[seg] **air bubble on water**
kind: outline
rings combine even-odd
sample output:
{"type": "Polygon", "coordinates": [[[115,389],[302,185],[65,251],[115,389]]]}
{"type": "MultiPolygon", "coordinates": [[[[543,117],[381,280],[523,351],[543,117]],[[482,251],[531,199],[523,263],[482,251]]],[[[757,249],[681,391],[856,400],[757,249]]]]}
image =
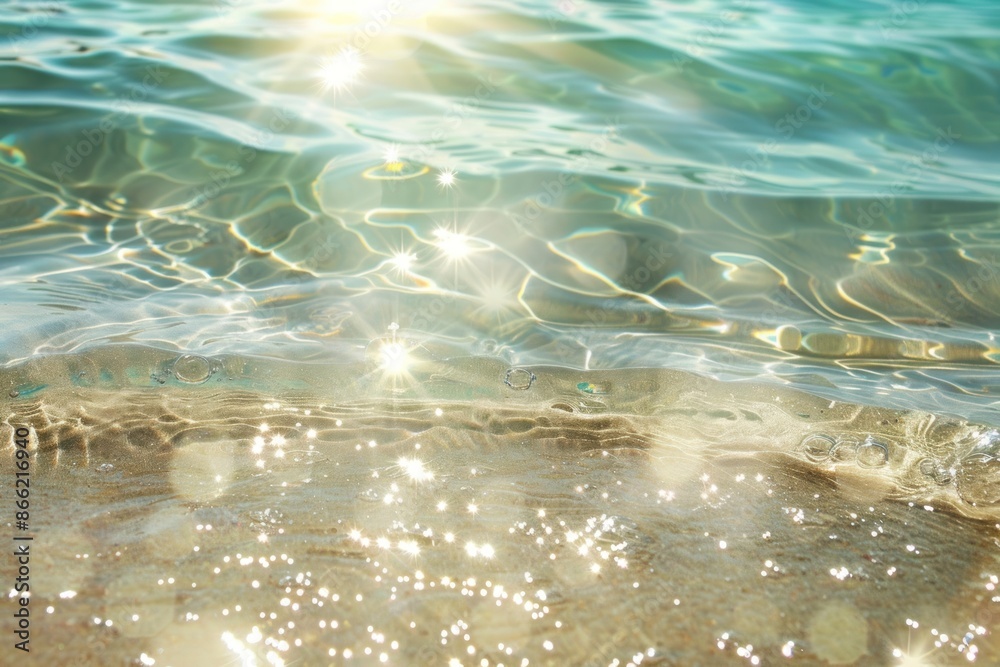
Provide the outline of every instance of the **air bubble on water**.
{"type": "Polygon", "coordinates": [[[888,445],[875,440],[869,435],[865,441],[858,448],[856,452],[856,460],[859,466],[865,468],[876,468],[881,467],[887,464],[889,460],[889,450],[888,445]]]}
{"type": "Polygon", "coordinates": [[[947,467],[929,458],[925,458],[918,463],[920,472],[931,479],[939,485],[946,485],[952,483],[954,476],[953,471],[947,467]]]}
{"type": "Polygon", "coordinates": [[[807,458],[811,461],[816,462],[820,462],[828,460],[837,444],[835,439],[830,436],[821,434],[814,434],[809,436],[803,441],[801,445],[807,458]]]}
{"type": "Polygon", "coordinates": [[[858,441],[850,440],[839,440],[832,449],[830,454],[833,461],[838,462],[846,462],[856,460],[857,452],[859,445],[858,441]]]}
{"type": "Polygon", "coordinates": [[[956,479],[959,496],[966,502],[978,506],[994,506],[1000,504],[1000,460],[982,453],[970,456],[963,460],[958,468],[956,479]]]}
{"type": "Polygon", "coordinates": [[[506,385],[516,390],[528,390],[537,377],[527,369],[519,368],[513,368],[507,370],[504,381],[506,385]]]}
{"type": "Polygon", "coordinates": [[[190,354],[185,354],[178,358],[174,363],[172,367],[173,373],[180,381],[191,384],[199,384],[205,382],[213,374],[211,362],[207,359],[198,355],[190,354]]]}

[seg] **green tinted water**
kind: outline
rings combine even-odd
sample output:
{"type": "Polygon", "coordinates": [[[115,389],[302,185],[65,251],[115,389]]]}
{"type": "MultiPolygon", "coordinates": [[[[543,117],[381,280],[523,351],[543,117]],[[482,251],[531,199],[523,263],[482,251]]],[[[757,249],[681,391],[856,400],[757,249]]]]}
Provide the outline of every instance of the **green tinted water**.
{"type": "Polygon", "coordinates": [[[274,2],[158,3],[119,2],[10,3],[0,19],[0,371],[5,478],[13,479],[17,428],[29,429],[36,539],[32,646],[41,661],[70,650],[85,664],[382,664],[601,664],[890,663],[920,656],[931,664],[996,661],[997,400],[1000,249],[997,178],[999,15],[992,3],[676,2],[274,2]]]}

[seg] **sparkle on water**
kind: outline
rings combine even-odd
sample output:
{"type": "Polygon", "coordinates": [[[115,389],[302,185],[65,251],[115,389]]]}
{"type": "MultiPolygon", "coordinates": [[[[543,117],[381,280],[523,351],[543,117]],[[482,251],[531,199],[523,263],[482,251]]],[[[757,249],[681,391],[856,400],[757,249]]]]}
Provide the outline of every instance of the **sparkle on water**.
{"type": "MultiPolygon", "coordinates": [[[[12,442],[30,425],[33,506],[32,621],[40,664],[216,665],[447,664],[454,667],[565,664],[943,664],[997,661],[1000,432],[995,427],[997,268],[995,151],[997,24],[976,14],[973,2],[845,8],[758,3],[552,2],[224,1],[188,6],[124,1],[102,7],[22,5],[6,19],[0,72],[10,97],[0,144],[0,251],[18,270],[0,271],[7,312],[0,434],[12,442]]],[[[0,472],[14,480],[13,453],[0,472]]]]}
{"type": "Polygon", "coordinates": [[[357,49],[348,46],[342,48],[337,54],[325,58],[321,61],[318,74],[321,86],[324,91],[342,92],[347,90],[358,81],[364,68],[361,54],[357,49]]]}

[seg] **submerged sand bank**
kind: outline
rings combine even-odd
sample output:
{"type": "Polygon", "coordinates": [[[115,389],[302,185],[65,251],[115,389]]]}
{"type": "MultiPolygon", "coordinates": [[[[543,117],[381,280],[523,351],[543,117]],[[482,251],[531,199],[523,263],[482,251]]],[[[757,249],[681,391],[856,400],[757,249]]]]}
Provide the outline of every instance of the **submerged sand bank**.
{"type": "MultiPolygon", "coordinates": [[[[116,357],[52,358],[5,374],[2,439],[8,446],[0,474],[13,479],[16,428],[31,430],[32,650],[37,659],[71,650],[83,664],[130,664],[145,655],[157,665],[266,664],[279,658],[286,664],[382,664],[482,664],[624,664],[644,653],[642,664],[746,664],[746,660],[888,664],[895,650],[929,654],[941,664],[965,663],[971,651],[987,662],[998,657],[992,631],[1000,604],[993,599],[999,573],[992,429],[928,415],[838,403],[781,388],[718,383],[675,372],[582,372],[550,368],[509,368],[491,360],[459,359],[388,378],[377,366],[282,366],[258,360],[207,360],[207,378],[199,379],[200,362],[152,356],[139,373],[133,352],[116,357]]],[[[0,562],[5,582],[16,575],[9,558],[0,562]]]]}

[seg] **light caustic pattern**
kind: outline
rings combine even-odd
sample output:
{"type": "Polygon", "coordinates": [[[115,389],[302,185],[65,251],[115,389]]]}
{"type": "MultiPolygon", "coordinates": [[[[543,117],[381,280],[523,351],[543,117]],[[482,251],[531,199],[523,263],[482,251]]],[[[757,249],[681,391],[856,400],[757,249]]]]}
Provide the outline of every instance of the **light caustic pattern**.
{"type": "Polygon", "coordinates": [[[815,7],[707,1],[664,9],[663,3],[218,1],[189,7],[124,1],[111,7],[20,8],[0,49],[0,76],[11,95],[0,140],[0,259],[19,269],[0,273],[9,322],[1,331],[0,442],[18,425],[30,426],[35,456],[39,560],[32,602],[42,663],[159,665],[432,664],[459,666],[574,664],[920,664],[996,662],[1000,445],[995,407],[1000,250],[996,229],[998,97],[981,76],[993,66],[997,29],[972,2],[826,9],[834,20],[816,21],[815,7]],[[720,385],[706,377],[760,381],[720,385]]]}

